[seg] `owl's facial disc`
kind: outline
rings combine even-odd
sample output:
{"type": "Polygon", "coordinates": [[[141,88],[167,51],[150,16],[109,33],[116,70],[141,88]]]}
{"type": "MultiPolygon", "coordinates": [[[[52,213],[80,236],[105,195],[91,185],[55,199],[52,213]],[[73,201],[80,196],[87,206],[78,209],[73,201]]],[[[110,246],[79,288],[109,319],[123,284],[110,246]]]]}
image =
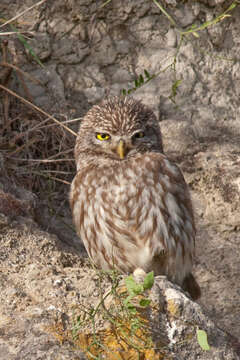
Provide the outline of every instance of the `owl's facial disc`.
{"type": "Polygon", "coordinates": [[[94,141],[96,145],[96,149],[101,153],[106,153],[115,158],[120,160],[124,160],[135,155],[140,152],[148,151],[153,147],[156,142],[155,133],[151,128],[144,127],[143,129],[139,129],[127,134],[116,134],[112,133],[107,129],[103,128],[94,133],[94,141]]]}

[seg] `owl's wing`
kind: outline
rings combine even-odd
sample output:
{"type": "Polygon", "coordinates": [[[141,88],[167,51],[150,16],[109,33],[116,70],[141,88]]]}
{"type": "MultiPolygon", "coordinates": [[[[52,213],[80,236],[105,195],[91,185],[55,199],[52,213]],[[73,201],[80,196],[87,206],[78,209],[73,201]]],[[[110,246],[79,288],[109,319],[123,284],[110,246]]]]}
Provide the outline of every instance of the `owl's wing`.
{"type": "Polygon", "coordinates": [[[161,256],[163,249],[166,253],[168,273],[175,275],[171,278],[180,284],[182,280],[191,270],[194,255],[195,237],[195,226],[191,200],[189,191],[186,183],[181,171],[178,166],[165,156],[161,154],[153,155],[152,168],[155,167],[155,184],[152,188],[153,195],[155,205],[151,205],[152,210],[150,210],[151,216],[154,219],[153,224],[153,231],[150,242],[153,253],[155,257],[161,256]]]}
{"type": "Polygon", "coordinates": [[[117,174],[116,187],[105,189],[105,196],[101,206],[106,208],[105,215],[108,214],[112,229],[116,232],[123,233],[125,237],[129,237],[129,243],[136,243],[138,247],[148,246],[151,250],[152,254],[159,254],[164,250],[174,254],[177,250],[177,245],[183,246],[188,245],[192,253],[194,248],[195,228],[192,208],[190,196],[186,183],[180,169],[170,160],[165,155],[158,153],[154,153],[139,159],[142,161],[134,165],[131,169],[127,168],[125,173],[117,174]]]}

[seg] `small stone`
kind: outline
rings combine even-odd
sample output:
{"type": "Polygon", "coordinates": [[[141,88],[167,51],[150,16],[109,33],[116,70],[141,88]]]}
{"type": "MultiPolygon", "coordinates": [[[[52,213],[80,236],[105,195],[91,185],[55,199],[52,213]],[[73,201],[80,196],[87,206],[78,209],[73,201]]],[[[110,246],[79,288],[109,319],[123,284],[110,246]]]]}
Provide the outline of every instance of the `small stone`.
{"type": "Polygon", "coordinates": [[[86,88],[90,88],[94,86],[100,86],[98,85],[105,86],[106,82],[104,75],[101,71],[99,66],[95,64],[94,64],[86,67],[85,70],[83,77],[84,81],[86,85],[86,88]]]}
{"type": "Polygon", "coordinates": [[[177,38],[176,33],[173,29],[169,29],[169,30],[166,35],[166,45],[169,47],[173,47],[173,48],[177,46],[177,38]]]}
{"type": "Polygon", "coordinates": [[[165,3],[172,6],[176,6],[177,5],[177,1],[175,0],[165,0],[165,3]]]}
{"type": "Polygon", "coordinates": [[[104,89],[99,87],[93,86],[93,87],[85,89],[84,92],[84,93],[87,98],[89,103],[95,103],[99,101],[104,97],[105,91],[104,89]]]}
{"type": "Polygon", "coordinates": [[[10,223],[10,219],[2,213],[0,213],[0,229],[5,227],[9,225],[10,223]]]}
{"type": "Polygon", "coordinates": [[[113,46],[111,41],[107,39],[103,40],[102,39],[101,46],[93,53],[92,57],[97,59],[98,64],[102,65],[104,66],[109,65],[114,63],[116,59],[117,53],[116,49],[113,46]]]}
{"type": "MultiPolygon", "coordinates": [[[[31,40],[30,44],[31,48],[34,52],[35,55],[42,61],[43,61],[49,58],[51,54],[50,40],[48,35],[46,34],[41,34],[36,36],[31,40]]],[[[32,57],[31,53],[30,55],[29,53],[29,57],[32,57]]]]}
{"type": "Polygon", "coordinates": [[[117,52],[121,53],[122,54],[128,54],[130,49],[130,45],[131,45],[129,41],[125,40],[119,40],[118,42],[117,40],[116,46],[117,52]]]}
{"type": "Polygon", "coordinates": [[[55,280],[53,285],[56,286],[60,287],[62,284],[62,279],[57,279],[55,280]]]}
{"type": "Polygon", "coordinates": [[[113,74],[112,79],[113,82],[122,83],[131,81],[131,75],[127,70],[123,69],[119,69],[113,74]]]}
{"type": "Polygon", "coordinates": [[[186,27],[192,25],[195,19],[195,15],[194,15],[192,10],[190,7],[186,6],[185,7],[177,10],[176,9],[175,16],[178,20],[180,23],[182,27],[186,27]]]}

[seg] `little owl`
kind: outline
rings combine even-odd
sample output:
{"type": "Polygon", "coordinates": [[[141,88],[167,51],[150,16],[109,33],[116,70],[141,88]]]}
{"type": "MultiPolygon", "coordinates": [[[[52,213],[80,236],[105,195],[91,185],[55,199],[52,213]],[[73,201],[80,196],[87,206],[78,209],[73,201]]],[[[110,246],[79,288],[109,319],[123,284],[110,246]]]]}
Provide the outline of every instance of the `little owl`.
{"type": "Polygon", "coordinates": [[[115,268],[124,273],[131,273],[138,269],[148,272],[153,270],[155,275],[166,275],[168,279],[177,284],[189,292],[193,299],[197,299],[200,295],[200,289],[191,272],[193,263],[195,243],[195,229],[193,212],[189,192],[183,176],[179,168],[163,154],[162,139],[158,121],[151,109],[139,102],[127,97],[111,97],[92,107],[82,120],[75,147],[75,154],[77,173],[71,185],[70,200],[74,223],[79,236],[83,241],[89,256],[96,266],[105,270],[115,268]]]}

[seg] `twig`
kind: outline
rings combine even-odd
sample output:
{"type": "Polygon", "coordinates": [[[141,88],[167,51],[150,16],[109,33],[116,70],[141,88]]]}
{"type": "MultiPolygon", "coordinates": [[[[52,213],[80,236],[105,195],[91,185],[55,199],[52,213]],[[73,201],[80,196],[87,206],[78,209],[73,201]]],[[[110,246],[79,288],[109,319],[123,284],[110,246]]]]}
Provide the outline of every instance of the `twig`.
{"type": "Polygon", "coordinates": [[[42,4],[48,0],[42,0],[32,6],[25,10],[19,14],[18,14],[14,17],[4,23],[5,24],[0,25],[0,29],[1,28],[14,21],[29,11],[38,6],[42,4]]]}
{"type": "Polygon", "coordinates": [[[14,159],[12,160],[23,161],[30,162],[45,163],[49,163],[64,162],[69,161],[73,162],[74,160],[73,158],[67,159],[56,159],[52,160],[46,159],[38,160],[40,159],[31,159],[15,158],[10,157],[12,156],[7,155],[5,156],[14,159]]]}
{"type": "Polygon", "coordinates": [[[31,81],[43,87],[45,86],[41,83],[41,81],[25,72],[15,65],[5,62],[1,62],[0,65],[0,66],[7,67],[13,69],[19,73],[30,79],[31,81]]]}
{"type": "Polygon", "coordinates": [[[40,108],[33,104],[29,101],[20,96],[16,93],[12,91],[4,86],[0,84],[0,88],[9,93],[13,96],[14,96],[23,102],[37,111],[43,114],[48,117],[54,121],[59,125],[61,126],[73,135],[76,136],[78,135],[72,130],[63,124],[51,115],[46,112],[40,108]]]}
{"type": "MultiPolygon", "coordinates": [[[[0,33],[0,36],[3,36],[16,35],[16,32],[14,31],[10,31],[12,32],[8,32],[0,33]]],[[[33,36],[35,33],[31,31],[19,31],[19,34],[28,34],[33,36]]]]}
{"type": "Polygon", "coordinates": [[[153,1],[155,4],[168,19],[170,22],[174,27],[177,27],[176,22],[174,20],[163,7],[159,4],[157,0],[153,0],[153,1]]]}
{"type": "MultiPolygon", "coordinates": [[[[8,110],[9,112],[9,102],[10,104],[9,95],[5,93],[4,94],[3,99],[4,119],[6,128],[8,129],[10,128],[9,121],[8,110]]],[[[9,82],[11,77],[12,70],[11,68],[9,69],[4,69],[1,75],[0,82],[2,85],[7,86],[9,82]]],[[[3,41],[2,44],[2,53],[3,61],[6,62],[7,62],[8,52],[8,41],[3,41]]]]}

